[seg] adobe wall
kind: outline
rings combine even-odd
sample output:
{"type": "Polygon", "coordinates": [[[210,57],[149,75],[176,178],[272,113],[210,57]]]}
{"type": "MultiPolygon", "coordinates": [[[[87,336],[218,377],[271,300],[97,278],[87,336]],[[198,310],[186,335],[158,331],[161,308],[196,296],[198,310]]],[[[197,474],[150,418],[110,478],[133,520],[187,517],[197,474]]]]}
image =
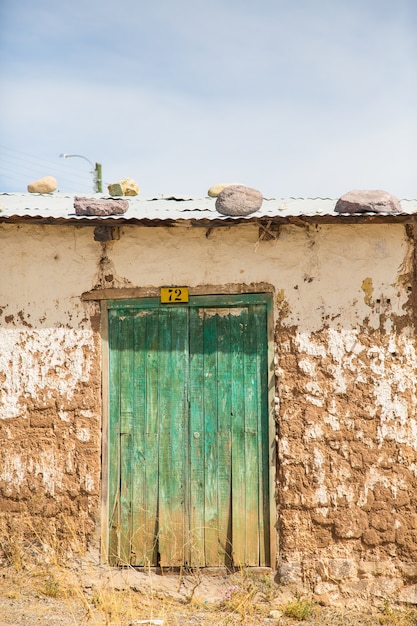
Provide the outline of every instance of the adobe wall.
{"type": "Polygon", "coordinates": [[[67,228],[2,225],[0,231],[2,275],[0,283],[0,419],[0,512],[29,520],[38,536],[54,530],[91,534],[95,528],[98,511],[100,484],[100,435],[101,413],[99,306],[95,303],[82,303],[79,296],[82,288],[89,288],[96,272],[95,247],[87,231],[67,228]]]}
{"type": "Polygon", "coordinates": [[[326,602],[336,602],[345,596],[356,602],[359,596],[393,597],[405,601],[417,601],[414,584],[417,579],[417,485],[416,361],[414,323],[412,308],[412,245],[404,231],[401,245],[397,233],[389,227],[351,231],[354,236],[347,236],[344,244],[338,239],[337,227],[312,239],[311,271],[305,273],[302,283],[293,286],[298,302],[296,308],[293,294],[279,293],[280,311],[276,328],[276,367],[278,398],[279,469],[278,476],[280,555],[279,572],[283,581],[307,585],[326,602]]]}
{"type": "Polygon", "coordinates": [[[120,239],[106,243],[95,242],[91,226],[1,224],[0,352],[0,510],[18,515],[28,511],[34,519],[60,526],[63,517],[97,538],[100,528],[101,408],[101,339],[99,302],[81,300],[81,294],[97,288],[140,288],[150,293],[162,285],[188,285],[192,294],[205,289],[239,290],[268,284],[274,295],[276,393],[275,407],[278,447],[277,492],[279,556],[278,573],[284,581],[310,587],[319,595],[335,600],[343,594],[408,594],[417,578],[416,452],[417,440],[415,373],[417,364],[412,301],[413,242],[403,225],[362,225],[282,226],[278,238],[260,242],[258,228],[252,224],[214,229],[183,227],[167,228],[121,227],[120,239]]]}

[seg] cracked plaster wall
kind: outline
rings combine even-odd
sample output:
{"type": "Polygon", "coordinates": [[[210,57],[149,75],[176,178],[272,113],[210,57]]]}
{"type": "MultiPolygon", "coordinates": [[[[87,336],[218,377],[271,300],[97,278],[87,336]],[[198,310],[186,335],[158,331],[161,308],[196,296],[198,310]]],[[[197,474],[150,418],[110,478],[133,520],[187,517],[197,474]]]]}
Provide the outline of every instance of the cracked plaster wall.
{"type": "Polygon", "coordinates": [[[1,225],[2,279],[0,294],[0,427],[4,444],[0,453],[0,504],[3,510],[17,511],[22,503],[38,515],[53,516],[62,511],[87,517],[91,530],[99,513],[100,439],[101,399],[99,305],[80,300],[81,293],[97,288],[158,287],[162,285],[219,286],[270,284],[274,294],[276,393],[275,406],[278,446],[277,486],[279,551],[279,570],[284,580],[310,584],[319,593],[340,593],[342,585],[361,585],[364,593],[377,575],[369,564],[390,561],[393,580],[414,582],[401,564],[417,561],[417,486],[415,394],[416,353],[412,299],[413,243],[402,224],[358,225],[282,226],[278,240],[258,241],[258,227],[249,224],[206,231],[202,228],[148,228],[128,225],[120,229],[120,239],[106,243],[95,243],[91,226],[1,225]],[[334,575],[339,564],[345,575],[334,575]]]}

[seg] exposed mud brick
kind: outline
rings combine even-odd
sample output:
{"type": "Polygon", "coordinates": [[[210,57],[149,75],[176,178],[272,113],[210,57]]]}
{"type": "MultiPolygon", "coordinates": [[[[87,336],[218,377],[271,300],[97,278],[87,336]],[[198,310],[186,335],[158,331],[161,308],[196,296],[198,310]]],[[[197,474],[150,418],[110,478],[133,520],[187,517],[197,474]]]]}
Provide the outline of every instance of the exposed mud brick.
{"type": "Polygon", "coordinates": [[[402,547],[406,546],[409,540],[409,537],[407,531],[407,525],[408,524],[404,523],[396,529],[395,538],[395,540],[398,546],[402,547]]]}
{"type": "MultiPolygon", "coordinates": [[[[403,540],[404,541],[403,545],[407,547],[407,554],[408,558],[413,559],[417,559],[417,532],[414,530],[404,533],[403,540]]],[[[396,536],[397,543],[399,543],[398,536],[398,530],[396,536]]]]}
{"type": "Polygon", "coordinates": [[[410,497],[406,490],[398,490],[395,494],[392,503],[396,508],[400,508],[410,504],[410,497]]]}
{"type": "Polygon", "coordinates": [[[323,515],[323,513],[319,511],[313,511],[311,514],[311,518],[313,522],[319,525],[327,527],[329,526],[333,526],[334,522],[334,519],[328,516],[323,515]]]}
{"type": "Polygon", "coordinates": [[[312,532],[313,533],[312,537],[317,548],[322,548],[327,547],[331,545],[333,540],[333,536],[331,530],[319,529],[313,529],[312,532]]]}
{"type": "Polygon", "coordinates": [[[363,468],[364,463],[363,459],[363,455],[361,453],[357,453],[351,452],[349,461],[352,468],[353,469],[359,470],[363,468]]]}
{"type": "Polygon", "coordinates": [[[391,544],[395,543],[395,539],[396,535],[395,528],[391,528],[380,533],[381,539],[383,544],[391,544]]]}
{"type": "Polygon", "coordinates": [[[30,428],[53,428],[54,420],[57,414],[53,410],[49,410],[45,409],[40,411],[32,411],[30,417],[30,428]]]}
{"type": "Polygon", "coordinates": [[[388,505],[388,503],[387,502],[379,500],[374,500],[371,507],[372,511],[387,511],[392,508],[391,502],[391,498],[388,505]]]}
{"type": "Polygon", "coordinates": [[[336,536],[349,539],[354,538],[358,538],[362,536],[368,525],[368,518],[365,512],[356,506],[352,506],[342,511],[341,511],[335,519],[335,523],[334,527],[336,536]]]}
{"type": "Polygon", "coordinates": [[[391,516],[385,511],[376,513],[372,513],[369,517],[369,525],[378,531],[386,531],[391,526],[393,526],[393,520],[391,516]]]}
{"type": "Polygon", "coordinates": [[[411,512],[408,518],[409,524],[412,529],[417,529],[417,515],[414,511],[412,514],[411,512]]]}

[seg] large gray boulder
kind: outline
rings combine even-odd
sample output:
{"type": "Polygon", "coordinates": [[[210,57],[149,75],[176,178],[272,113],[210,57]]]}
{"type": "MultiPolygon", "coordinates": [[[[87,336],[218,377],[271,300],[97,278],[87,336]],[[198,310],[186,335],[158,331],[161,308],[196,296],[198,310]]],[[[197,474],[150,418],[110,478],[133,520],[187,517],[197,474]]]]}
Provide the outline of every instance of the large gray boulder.
{"type": "Polygon", "coordinates": [[[233,185],[223,189],[216,198],[216,209],[221,215],[236,216],[245,216],[253,213],[260,209],[263,201],[263,196],[261,192],[257,190],[241,185],[233,185]]]}
{"type": "Polygon", "coordinates": [[[100,199],[84,197],[76,197],[74,199],[74,206],[76,215],[97,216],[101,216],[118,215],[123,214],[127,211],[129,204],[127,200],[109,198],[111,199],[100,199]]]}
{"type": "Polygon", "coordinates": [[[352,190],[338,199],[334,210],[338,213],[388,213],[397,214],[402,212],[401,204],[396,197],[383,190],[352,190]]]}

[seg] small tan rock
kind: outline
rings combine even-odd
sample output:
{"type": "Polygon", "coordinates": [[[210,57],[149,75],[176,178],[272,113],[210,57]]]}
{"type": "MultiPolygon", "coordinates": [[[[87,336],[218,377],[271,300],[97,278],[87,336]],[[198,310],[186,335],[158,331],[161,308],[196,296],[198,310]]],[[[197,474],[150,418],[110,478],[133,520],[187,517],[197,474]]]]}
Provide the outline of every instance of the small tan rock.
{"type": "Polygon", "coordinates": [[[353,190],[343,195],[337,202],[334,210],[338,213],[385,213],[394,214],[401,213],[402,209],[399,200],[394,196],[383,190],[353,190]]]}
{"type": "Polygon", "coordinates": [[[111,196],[134,196],[138,195],[140,190],[138,185],[133,179],[129,178],[124,178],[126,179],[108,185],[108,191],[111,196]]]}
{"type": "Polygon", "coordinates": [[[263,196],[260,191],[240,185],[226,187],[222,190],[216,200],[216,209],[221,215],[238,216],[245,216],[255,212],[261,207],[263,200],[263,196]]]}
{"type": "Polygon", "coordinates": [[[222,183],[211,186],[208,191],[208,196],[213,197],[218,197],[218,196],[226,187],[235,186],[241,186],[241,183],[222,183]]]}
{"type": "Polygon", "coordinates": [[[45,194],[54,192],[57,189],[58,185],[57,181],[54,177],[50,176],[45,176],[28,184],[27,188],[28,192],[33,193],[38,193],[45,194]]]}

